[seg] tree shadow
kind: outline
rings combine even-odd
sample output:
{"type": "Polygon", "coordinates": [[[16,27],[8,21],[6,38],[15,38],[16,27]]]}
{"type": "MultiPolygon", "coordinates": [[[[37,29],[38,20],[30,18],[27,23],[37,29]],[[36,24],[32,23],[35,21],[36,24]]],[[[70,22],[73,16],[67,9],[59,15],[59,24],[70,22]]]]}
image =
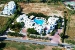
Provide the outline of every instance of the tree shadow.
{"type": "Polygon", "coordinates": [[[6,43],[2,42],[7,38],[5,37],[0,37],[0,50],[4,50],[3,49],[6,45],[6,43]]]}
{"type": "Polygon", "coordinates": [[[64,35],[63,37],[62,35],[62,38],[67,39],[70,37],[68,35],[64,35]]]}
{"type": "Polygon", "coordinates": [[[4,41],[7,37],[0,37],[0,41],[4,41]]]}
{"type": "Polygon", "coordinates": [[[0,44],[0,50],[4,50],[3,49],[6,45],[6,43],[2,42],[0,44]]]}
{"type": "Polygon", "coordinates": [[[64,36],[65,40],[66,39],[70,37],[67,35],[64,36]]]}

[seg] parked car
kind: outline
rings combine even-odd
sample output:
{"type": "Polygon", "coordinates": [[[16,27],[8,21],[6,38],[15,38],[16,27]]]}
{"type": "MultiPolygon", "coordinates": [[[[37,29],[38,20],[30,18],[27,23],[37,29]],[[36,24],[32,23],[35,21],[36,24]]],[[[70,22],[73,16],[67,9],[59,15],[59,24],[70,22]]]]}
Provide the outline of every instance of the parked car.
{"type": "Polygon", "coordinates": [[[71,46],[65,46],[66,50],[71,50],[71,46]]]}

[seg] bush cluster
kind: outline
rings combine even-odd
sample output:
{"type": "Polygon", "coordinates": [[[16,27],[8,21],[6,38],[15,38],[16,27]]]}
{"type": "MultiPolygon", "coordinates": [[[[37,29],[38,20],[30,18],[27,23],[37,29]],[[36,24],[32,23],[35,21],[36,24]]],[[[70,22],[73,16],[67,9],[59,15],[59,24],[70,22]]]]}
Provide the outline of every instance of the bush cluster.
{"type": "Polygon", "coordinates": [[[75,46],[75,41],[73,40],[66,40],[66,42],[70,44],[74,44],[75,46]]]}
{"type": "Polygon", "coordinates": [[[28,35],[29,38],[39,39],[43,39],[48,40],[50,38],[46,37],[42,37],[39,35],[40,36],[36,35],[28,35]]]}
{"type": "Polygon", "coordinates": [[[33,28],[28,28],[27,30],[28,34],[34,34],[38,35],[39,33],[33,28]]]}
{"type": "Polygon", "coordinates": [[[52,48],[52,50],[61,50],[63,49],[57,48],[52,48]]]}
{"type": "Polygon", "coordinates": [[[36,16],[34,17],[39,17],[48,18],[48,16],[43,14],[44,13],[40,13],[33,12],[26,14],[30,17],[32,15],[36,16]]]}
{"type": "Polygon", "coordinates": [[[9,32],[8,31],[8,35],[18,37],[22,37],[23,35],[16,32],[15,33],[9,32]]]}

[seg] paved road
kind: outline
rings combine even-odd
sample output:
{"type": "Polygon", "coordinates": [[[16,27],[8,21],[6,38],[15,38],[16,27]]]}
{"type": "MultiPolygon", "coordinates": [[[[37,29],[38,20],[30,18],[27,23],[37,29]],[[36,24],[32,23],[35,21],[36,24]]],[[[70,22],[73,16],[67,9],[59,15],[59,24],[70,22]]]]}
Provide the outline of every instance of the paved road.
{"type": "MultiPolygon", "coordinates": [[[[12,38],[8,38],[4,40],[9,40],[13,41],[22,42],[31,43],[44,45],[54,46],[58,46],[58,44],[56,44],[48,42],[44,42],[31,40],[25,40],[12,38]]],[[[74,47],[74,45],[66,44],[62,43],[61,45],[65,46],[69,46],[74,47]]]]}
{"type": "MultiPolygon", "coordinates": [[[[46,45],[51,46],[58,46],[60,45],[48,42],[44,42],[31,40],[25,40],[14,38],[12,38],[0,37],[0,40],[6,40],[10,41],[23,42],[36,44],[46,45]]],[[[63,46],[61,47],[65,46],[69,46],[74,47],[74,45],[66,44],[62,43],[61,45],[63,46]]]]}
{"type": "Polygon", "coordinates": [[[24,40],[12,38],[8,38],[4,40],[9,40],[13,41],[22,42],[31,43],[44,45],[56,46],[58,46],[58,44],[56,44],[48,42],[42,42],[31,40],[24,40]]]}

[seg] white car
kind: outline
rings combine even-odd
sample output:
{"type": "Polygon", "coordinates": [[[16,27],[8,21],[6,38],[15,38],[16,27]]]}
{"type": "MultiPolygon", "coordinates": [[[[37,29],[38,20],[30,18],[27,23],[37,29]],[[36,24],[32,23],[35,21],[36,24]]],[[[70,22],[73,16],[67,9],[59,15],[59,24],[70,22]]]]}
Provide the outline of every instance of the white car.
{"type": "Polygon", "coordinates": [[[71,50],[71,46],[65,46],[66,50],[71,50]]]}

